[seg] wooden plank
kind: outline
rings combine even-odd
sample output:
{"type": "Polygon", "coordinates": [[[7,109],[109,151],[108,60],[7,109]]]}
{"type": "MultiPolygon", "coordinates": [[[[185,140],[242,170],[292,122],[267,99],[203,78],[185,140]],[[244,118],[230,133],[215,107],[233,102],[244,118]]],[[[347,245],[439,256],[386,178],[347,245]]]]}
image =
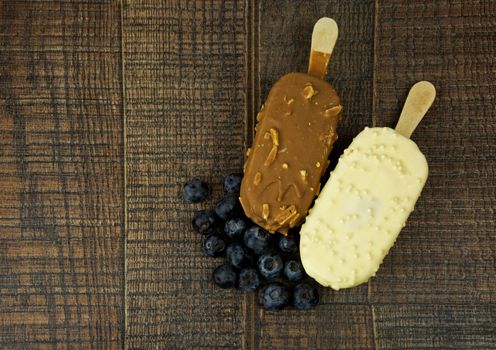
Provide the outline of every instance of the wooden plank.
{"type": "Polygon", "coordinates": [[[493,302],[496,288],[494,225],[494,211],[496,207],[496,153],[495,132],[496,80],[495,59],[496,23],[492,20],[496,14],[496,3],[489,1],[446,1],[426,2],[421,5],[416,1],[381,1],[378,13],[378,46],[376,67],[377,125],[394,126],[408,90],[413,83],[423,79],[432,81],[438,89],[438,95],[432,109],[419,126],[413,137],[428,159],[431,173],[416,209],[372,284],[373,300],[383,302],[493,302]]]}
{"type": "Polygon", "coordinates": [[[191,230],[191,219],[196,210],[213,205],[222,195],[221,183],[228,172],[241,171],[245,141],[245,94],[246,4],[242,1],[131,1],[124,7],[125,84],[127,131],[127,206],[129,226],[127,245],[127,344],[129,349],[214,349],[241,348],[246,341],[246,316],[250,309],[244,296],[239,292],[219,290],[211,282],[211,272],[222,261],[205,257],[202,246],[203,238],[191,230]],[[205,205],[188,205],[182,202],[181,184],[197,175],[213,185],[212,197],[205,205]]]}
{"type": "Polygon", "coordinates": [[[495,321],[496,309],[495,304],[481,304],[477,305],[469,304],[390,304],[376,306],[377,344],[379,349],[413,349],[411,350],[432,349],[440,350],[447,349],[472,349],[483,350],[496,348],[496,325],[495,321]]]}
{"type": "Polygon", "coordinates": [[[489,1],[449,1],[423,2],[380,0],[377,15],[377,53],[375,83],[377,125],[394,126],[409,88],[414,82],[425,79],[434,83],[438,90],[438,96],[431,111],[422,122],[413,137],[428,159],[430,170],[429,178],[416,210],[371,285],[371,301],[382,303],[375,307],[377,342],[380,349],[496,349],[494,294],[496,287],[494,227],[494,211],[496,207],[496,173],[495,118],[496,60],[494,56],[496,36],[496,23],[492,20],[496,14],[496,3],[489,1]]]}
{"type": "MultiPolygon", "coordinates": [[[[314,23],[321,17],[325,16],[335,18],[340,28],[340,33],[331,61],[327,78],[336,88],[344,106],[343,116],[338,129],[339,137],[331,156],[333,164],[355,135],[366,126],[371,125],[373,48],[373,23],[374,5],[373,1],[314,1],[295,6],[293,1],[262,1],[260,6],[259,71],[260,92],[257,97],[259,106],[276,80],[289,71],[306,71],[309,55],[311,34],[314,23]]],[[[331,348],[348,349],[369,349],[373,347],[373,332],[371,307],[367,303],[368,292],[367,284],[357,288],[335,292],[325,288],[320,289],[322,303],[315,311],[306,312],[287,310],[277,314],[265,312],[257,306],[258,311],[255,326],[255,347],[261,349],[327,349],[331,348]]]]}
{"type": "Polygon", "coordinates": [[[121,102],[119,36],[119,6],[114,0],[104,3],[77,1],[64,3],[3,1],[0,8],[0,295],[0,349],[67,349],[71,348],[117,349],[123,347],[123,218],[121,204],[123,200],[121,102]]]}
{"type": "Polygon", "coordinates": [[[258,313],[260,328],[257,329],[259,340],[256,349],[342,349],[369,350],[374,348],[373,329],[372,319],[369,304],[355,304],[321,303],[316,309],[308,311],[298,311],[266,312],[260,308],[258,313]]]}

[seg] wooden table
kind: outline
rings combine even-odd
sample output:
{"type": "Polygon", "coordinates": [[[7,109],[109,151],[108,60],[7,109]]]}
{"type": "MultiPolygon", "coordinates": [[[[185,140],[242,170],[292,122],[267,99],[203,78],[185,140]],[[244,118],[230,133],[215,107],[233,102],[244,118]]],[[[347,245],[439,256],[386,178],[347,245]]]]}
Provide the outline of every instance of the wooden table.
{"type": "Polygon", "coordinates": [[[0,349],[496,349],[496,6],[494,0],[369,0],[295,1],[283,0],[137,1],[26,1],[0,0],[0,349]],[[288,71],[305,71],[312,25],[321,15],[336,18],[341,30],[328,77],[342,97],[344,108],[338,145],[332,156],[334,160],[365,125],[394,126],[409,87],[420,79],[433,81],[439,97],[413,137],[429,160],[430,176],[417,208],[375,279],[363,286],[338,292],[321,289],[322,302],[315,311],[268,313],[259,308],[252,295],[216,289],[210,282],[210,272],[218,262],[203,256],[200,237],[190,229],[191,215],[203,205],[184,205],[180,195],[181,184],[196,175],[212,183],[214,195],[207,207],[220,197],[222,176],[241,169],[244,151],[251,142],[255,115],[274,81],[288,71]]]}

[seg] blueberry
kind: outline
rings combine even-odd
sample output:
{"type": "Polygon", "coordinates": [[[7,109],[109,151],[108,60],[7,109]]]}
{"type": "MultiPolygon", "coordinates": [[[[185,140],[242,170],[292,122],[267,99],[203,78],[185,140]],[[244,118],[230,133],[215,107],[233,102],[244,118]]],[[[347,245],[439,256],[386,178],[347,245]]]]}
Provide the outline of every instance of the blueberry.
{"type": "Polygon", "coordinates": [[[263,290],[263,302],[264,308],[269,310],[276,311],[281,309],[289,303],[290,296],[287,287],[281,283],[277,282],[274,282],[267,285],[263,290]]]}
{"type": "Polygon", "coordinates": [[[232,239],[242,237],[243,234],[246,229],[246,223],[244,219],[240,218],[236,218],[226,221],[224,228],[224,231],[227,236],[232,239]]]}
{"type": "Polygon", "coordinates": [[[209,256],[216,257],[221,255],[225,250],[226,245],[224,240],[220,237],[216,235],[210,235],[205,239],[204,244],[204,249],[207,255],[209,256]]]}
{"type": "Polygon", "coordinates": [[[244,244],[256,254],[259,255],[266,251],[268,249],[272,239],[272,235],[268,232],[258,226],[253,226],[245,231],[244,238],[244,244]]]}
{"type": "Polygon", "coordinates": [[[237,198],[232,195],[228,195],[218,202],[215,208],[215,212],[222,220],[226,221],[232,218],[239,217],[242,212],[241,207],[237,198]]]}
{"type": "Polygon", "coordinates": [[[225,264],[216,268],[213,273],[212,278],[214,283],[221,288],[232,288],[236,285],[237,277],[238,277],[236,272],[232,266],[225,264]]]}
{"type": "Polygon", "coordinates": [[[302,283],[297,285],[294,289],[293,296],[293,302],[294,306],[298,309],[310,309],[314,307],[318,304],[319,300],[319,295],[317,290],[315,287],[305,283],[302,283]]]}
{"type": "Polygon", "coordinates": [[[216,223],[216,219],[213,211],[209,210],[202,210],[197,212],[192,221],[193,228],[200,234],[207,235],[213,233],[216,223]]]}
{"type": "Polygon", "coordinates": [[[279,276],[284,266],[282,258],[278,255],[270,253],[261,256],[258,260],[258,268],[262,276],[271,279],[279,276]]]}
{"type": "Polygon", "coordinates": [[[186,203],[198,203],[204,201],[208,196],[209,192],[209,188],[207,184],[203,181],[197,178],[194,178],[183,185],[183,197],[186,203]]]}
{"type": "Polygon", "coordinates": [[[287,279],[292,282],[297,282],[301,280],[304,276],[304,270],[302,264],[298,261],[294,260],[290,260],[285,263],[284,270],[284,274],[287,279]]]}
{"type": "Polygon", "coordinates": [[[241,269],[249,264],[250,260],[250,256],[242,245],[237,243],[232,243],[227,246],[226,253],[226,258],[228,263],[232,266],[238,269],[241,269]]]}
{"type": "Polygon", "coordinates": [[[227,193],[235,194],[239,194],[240,192],[241,183],[242,179],[242,175],[240,174],[230,174],[225,178],[224,183],[224,188],[227,193]]]}
{"type": "Polygon", "coordinates": [[[294,236],[282,236],[279,241],[278,245],[280,250],[285,253],[294,253],[298,251],[298,243],[294,236]]]}
{"type": "Polygon", "coordinates": [[[240,271],[238,286],[240,290],[247,292],[255,291],[260,285],[260,278],[259,274],[256,269],[252,268],[246,268],[240,271]]]}

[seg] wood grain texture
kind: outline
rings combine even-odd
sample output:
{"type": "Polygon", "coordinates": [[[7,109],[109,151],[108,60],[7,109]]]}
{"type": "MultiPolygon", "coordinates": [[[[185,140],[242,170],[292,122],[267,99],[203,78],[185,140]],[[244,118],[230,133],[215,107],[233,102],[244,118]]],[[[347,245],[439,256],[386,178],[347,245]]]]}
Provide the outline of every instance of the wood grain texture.
{"type": "Polygon", "coordinates": [[[128,318],[127,343],[129,349],[238,349],[245,343],[248,332],[243,320],[249,309],[242,293],[217,289],[211,281],[211,272],[222,261],[206,257],[202,248],[203,238],[192,231],[191,224],[193,213],[201,207],[212,206],[222,195],[222,178],[230,172],[241,172],[245,140],[245,82],[246,4],[242,1],[167,1],[132,1],[124,8],[125,76],[127,135],[127,199],[129,227],[127,242],[127,314],[128,318]],[[211,200],[203,205],[188,205],[183,202],[180,189],[183,183],[197,175],[213,185],[211,200]]]}
{"type": "Polygon", "coordinates": [[[377,349],[434,349],[438,350],[451,349],[455,350],[466,349],[487,350],[496,348],[496,305],[492,304],[431,304],[419,303],[415,304],[386,304],[376,306],[377,349]]]}
{"type": "Polygon", "coordinates": [[[496,57],[496,2],[489,0],[455,0],[423,1],[393,0],[305,1],[231,0],[31,1],[0,1],[0,349],[496,349],[496,221],[496,57]],[[338,141],[331,157],[333,163],[364,125],[394,126],[410,86],[418,80],[431,80],[439,90],[436,102],[413,136],[430,163],[430,176],[417,208],[376,276],[368,285],[338,292],[321,289],[321,303],[315,311],[270,313],[259,308],[253,295],[216,289],[209,280],[213,268],[221,262],[203,256],[202,239],[189,228],[194,211],[211,206],[222,196],[222,176],[241,170],[244,150],[251,143],[255,115],[274,82],[288,71],[306,71],[313,23],[322,16],[335,17],[341,30],[327,78],[337,89],[344,107],[338,141]],[[205,205],[184,205],[180,194],[181,184],[197,175],[213,185],[213,195],[205,205]]]}
{"type": "Polygon", "coordinates": [[[496,246],[495,225],[496,193],[496,108],[496,60],[494,56],[496,36],[496,3],[492,1],[444,1],[428,2],[380,0],[377,12],[377,46],[375,72],[375,81],[377,125],[394,126],[410,86],[418,80],[429,80],[437,86],[438,96],[431,110],[421,123],[412,137],[427,157],[430,168],[429,179],[413,214],[371,285],[371,301],[376,304],[377,347],[386,349],[496,349],[495,323],[496,279],[496,246]]]}
{"type": "Polygon", "coordinates": [[[2,1],[0,5],[0,301],[0,349],[120,349],[123,344],[123,298],[122,155],[121,95],[119,75],[119,46],[118,7],[115,2],[91,3],[86,1],[62,2],[40,2],[2,1]]]}
{"type": "Polygon", "coordinates": [[[367,350],[374,348],[373,325],[369,305],[365,304],[340,303],[320,303],[316,310],[302,311],[285,310],[280,312],[268,312],[257,306],[258,311],[257,320],[258,326],[255,338],[258,340],[255,349],[344,349],[367,350]]]}
{"type": "Polygon", "coordinates": [[[439,1],[421,6],[409,1],[380,1],[379,16],[376,76],[377,106],[377,125],[394,126],[410,86],[418,80],[429,80],[437,87],[438,95],[431,110],[419,125],[412,138],[428,158],[430,175],[423,193],[414,212],[372,285],[374,300],[382,302],[495,302],[496,278],[495,262],[496,248],[495,226],[496,190],[496,96],[496,60],[495,56],[496,23],[492,20],[496,14],[496,3],[491,1],[439,1]]]}

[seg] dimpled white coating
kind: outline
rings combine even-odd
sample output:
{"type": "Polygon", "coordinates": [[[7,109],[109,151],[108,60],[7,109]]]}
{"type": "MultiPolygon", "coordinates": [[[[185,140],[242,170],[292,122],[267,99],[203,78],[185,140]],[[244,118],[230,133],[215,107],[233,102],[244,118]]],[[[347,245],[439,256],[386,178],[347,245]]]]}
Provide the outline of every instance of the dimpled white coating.
{"type": "Polygon", "coordinates": [[[302,263],[307,273],[321,284],[336,289],[353,287],[365,282],[374,275],[398,236],[419,197],[428,175],[428,166],[425,158],[414,142],[389,128],[365,128],[345,151],[309,213],[301,230],[300,250],[302,263]]]}

